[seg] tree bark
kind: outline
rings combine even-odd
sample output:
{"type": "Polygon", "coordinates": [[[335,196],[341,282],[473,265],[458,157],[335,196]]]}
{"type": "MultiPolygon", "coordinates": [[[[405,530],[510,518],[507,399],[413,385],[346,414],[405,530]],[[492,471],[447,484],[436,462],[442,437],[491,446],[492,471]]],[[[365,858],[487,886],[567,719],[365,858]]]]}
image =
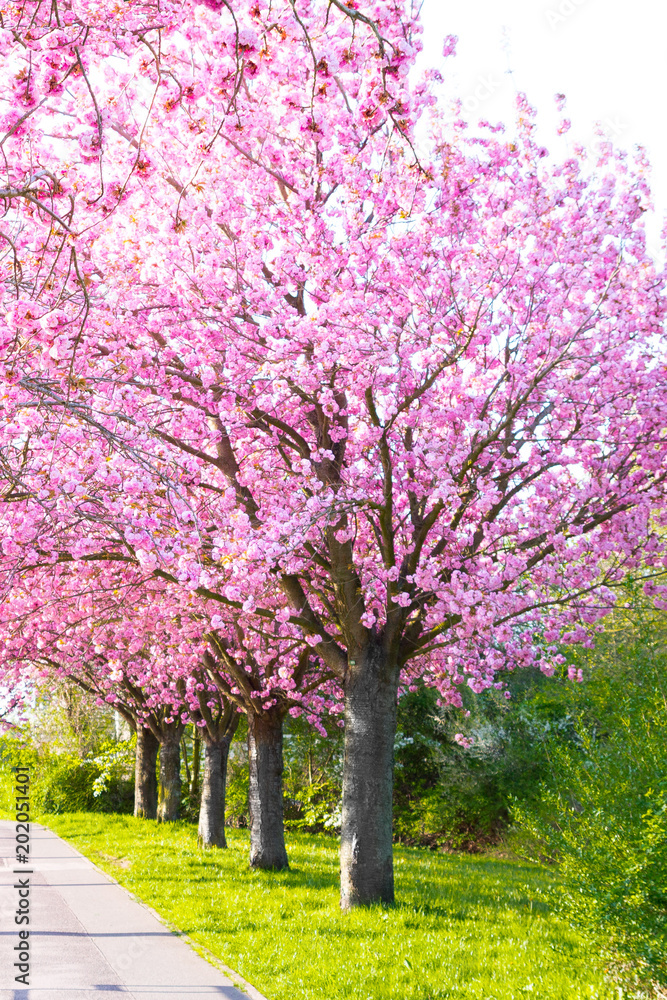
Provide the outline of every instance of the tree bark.
{"type": "Polygon", "coordinates": [[[157,814],[157,785],[156,770],[157,756],[160,744],[152,731],[138,723],[136,733],[137,737],[135,763],[135,795],[134,816],[155,820],[157,814]]]}
{"type": "Polygon", "coordinates": [[[279,870],[289,868],[284,839],[282,774],[283,770],[283,727],[284,709],[276,707],[267,711],[248,713],[249,793],[250,826],[251,830],[250,865],[255,868],[279,870]]]}
{"type": "Polygon", "coordinates": [[[392,831],[392,803],[397,694],[399,670],[388,665],[384,650],[378,646],[371,646],[357,664],[351,661],[345,680],[345,741],[341,841],[341,908],[347,910],[354,906],[394,902],[392,831]]]}
{"type": "Polygon", "coordinates": [[[218,740],[205,739],[204,766],[201,802],[199,815],[198,838],[199,844],[205,848],[213,847],[227,848],[225,833],[225,804],[228,757],[233,733],[218,740]]]}
{"type": "Polygon", "coordinates": [[[178,820],[180,813],[181,791],[181,775],[180,732],[176,737],[164,739],[160,746],[159,792],[158,797],[157,817],[160,822],[169,822],[178,820]]]}

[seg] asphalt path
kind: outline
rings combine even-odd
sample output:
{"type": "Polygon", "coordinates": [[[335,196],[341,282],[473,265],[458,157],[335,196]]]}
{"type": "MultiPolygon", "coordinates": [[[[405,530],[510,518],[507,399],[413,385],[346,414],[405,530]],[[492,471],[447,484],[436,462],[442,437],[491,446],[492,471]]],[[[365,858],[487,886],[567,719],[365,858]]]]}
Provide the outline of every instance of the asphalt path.
{"type": "Polygon", "coordinates": [[[224,1000],[265,1000],[247,983],[242,993],[221,971],[197,954],[183,939],[169,930],[148,907],[136,901],[130,894],[59,837],[42,825],[30,824],[30,864],[16,863],[16,826],[12,822],[0,821],[0,1000],[100,1000],[108,993],[120,994],[132,1000],[199,1000],[206,997],[224,1000]],[[15,980],[24,970],[14,964],[22,957],[18,949],[24,945],[18,933],[28,928],[29,986],[15,980]],[[29,901],[29,926],[16,924],[26,906],[21,897],[29,901]]]}

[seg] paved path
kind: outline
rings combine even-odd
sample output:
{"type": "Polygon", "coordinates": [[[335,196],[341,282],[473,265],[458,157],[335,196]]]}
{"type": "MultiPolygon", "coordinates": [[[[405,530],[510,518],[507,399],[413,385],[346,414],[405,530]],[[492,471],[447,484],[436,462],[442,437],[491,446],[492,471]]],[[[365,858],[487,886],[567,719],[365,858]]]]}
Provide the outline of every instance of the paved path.
{"type": "Polygon", "coordinates": [[[105,993],[117,993],[133,1000],[199,1000],[206,997],[222,1000],[264,1000],[253,988],[243,993],[217,969],[194,952],[185,941],[169,931],[149,909],[138,902],[67,843],[42,826],[31,823],[30,904],[30,964],[29,987],[16,982],[14,977],[22,971],[15,968],[20,927],[15,924],[15,913],[20,900],[16,880],[28,878],[25,872],[16,875],[13,870],[27,867],[15,863],[15,824],[0,820],[0,1000],[100,1000],[105,993]]]}

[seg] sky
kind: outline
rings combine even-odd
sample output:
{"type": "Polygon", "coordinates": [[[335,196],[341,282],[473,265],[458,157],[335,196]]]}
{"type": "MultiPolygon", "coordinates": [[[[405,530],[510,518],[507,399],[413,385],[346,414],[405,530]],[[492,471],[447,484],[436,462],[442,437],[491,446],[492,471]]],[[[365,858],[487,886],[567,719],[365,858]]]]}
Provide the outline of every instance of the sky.
{"type": "Polygon", "coordinates": [[[649,223],[649,243],[656,241],[667,209],[667,6],[652,0],[521,0],[423,0],[422,15],[425,28],[422,64],[438,67],[445,77],[447,92],[462,99],[465,117],[473,123],[481,118],[511,124],[514,118],[513,96],[517,89],[525,92],[539,114],[541,142],[548,148],[556,145],[553,138],[559,118],[553,96],[560,92],[567,96],[566,116],[573,121],[569,139],[586,144],[594,142],[595,124],[600,123],[606,135],[622,148],[645,147],[653,168],[652,185],[657,214],[649,223]],[[457,55],[444,61],[442,57],[443,38],[449,34],[458,35],[457,55]]]}

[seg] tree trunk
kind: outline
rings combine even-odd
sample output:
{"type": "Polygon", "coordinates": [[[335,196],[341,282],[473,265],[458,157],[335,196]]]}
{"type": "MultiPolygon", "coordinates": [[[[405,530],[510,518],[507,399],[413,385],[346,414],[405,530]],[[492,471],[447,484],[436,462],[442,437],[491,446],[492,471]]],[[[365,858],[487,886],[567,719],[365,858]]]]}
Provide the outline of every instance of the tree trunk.
{"type": "Polygon", "coordinates": [[[138,723],[136,734],[137,738],[135,762],[135,797],[134,816],[155,820],[157,814],[157,787],[156,770],[157,756],[160,744],[152,732],[138,723]]]}
{"type": "Polygon", "coordinates": [[[341,907],[346,910],[354,906],[376,903],[392,904],[394,900],[392,833],[392,808],[394,749],[398,679],[399,671],[388,666],[384,652],[378,645],[369,649],[358,664],[350,663],[345,683],[345,742],[341,842],[341,907]]]}
{"type": "Polygon", "coordinates": [[[177,738],[166,739],[161,743],[160,752],[160,772],[157,817],[160,822],[168,822],[178,820],[180,812],[181,788],[181,779],[180,732],[177,738]]]}
{"type": "Polygon", "coordinates": [[[212,847],[227,848],[224,826],[225,820],[225,804],[228,757],[233,734],[218,740],[205,740],[203,783],[199,816],[198,837],[199,844],[205,848],[212,847]]]}
{"type": "Polygon", "coordinates": [[[284,840],[282,775],[283,771],[283,710],[275,708],[257,714],[248,712],[249,794],[250,826],[251,830],[250,865],[255,868],[279,870],[289,867],[284,840]]]}

